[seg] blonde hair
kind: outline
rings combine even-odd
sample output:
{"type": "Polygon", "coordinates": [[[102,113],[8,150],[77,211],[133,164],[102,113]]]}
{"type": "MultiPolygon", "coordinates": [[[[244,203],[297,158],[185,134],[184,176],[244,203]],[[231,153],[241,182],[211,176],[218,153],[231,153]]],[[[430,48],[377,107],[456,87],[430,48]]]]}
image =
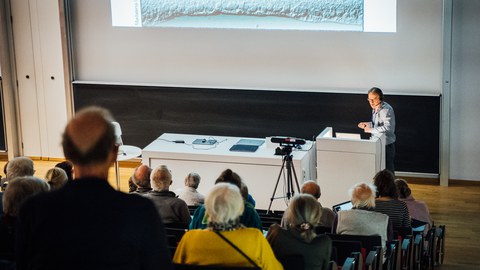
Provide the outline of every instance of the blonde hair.
{"type": "Polygon", "coordinates": [[[45,179],[47,183],[49,183],[51,191],[52,190],[56,190],[62,187],[68,181],[68,177],[66,173],[63,169],[56,167],[48,170],[45,176],[45,179]]]}
{"type": "Polygon", "coordinates": [[[315,197],[309,194],[297,194],[292,198],[288,207],[285,213],[285,221],[288,227],[290,228],[299,230],[302,238],[309,242],[316,237],[315,229],[320,223],[321,213],[321,207],[315,198],[315,197]]]}
{"type": "Polygon", "coordinates": [[[355,184],[349,191],[351,198],[352,204],[354,208],[373,208],[375,207],[376,187],[375,185],[362,182],[362,183],[355,184]]]}
{"type": "Polygon", "coordinates": [[[206,197],[205,202],[205,210],[208,217],[208,222],[211,222],[221,224],[226,224],[231,223],[239,218],[242,214],[244,210],[244,202],[242,196],[238,187],[232,184],[228,183],[218,183],[210,190],[206,197]]]}

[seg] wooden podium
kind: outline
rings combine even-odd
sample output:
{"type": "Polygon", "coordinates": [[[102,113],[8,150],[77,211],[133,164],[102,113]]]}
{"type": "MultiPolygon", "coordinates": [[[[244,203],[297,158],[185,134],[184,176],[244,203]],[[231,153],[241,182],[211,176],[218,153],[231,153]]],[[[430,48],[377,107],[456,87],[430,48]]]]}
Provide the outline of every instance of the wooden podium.
{"type": "Polygon", "coordinates": [[[331,207],[336,204],[350,200],[349,189],[355,184],[361,182],[372,183],[374,175],[379,171],[385,169],[385,137],[383,133],[368,140],[361,139],[335,138],[332,127],[327,127],[317,136],[316,141],[317,167],[317,182],[321,188],[321,196],[320,201],[324,207],[331,207]]]}

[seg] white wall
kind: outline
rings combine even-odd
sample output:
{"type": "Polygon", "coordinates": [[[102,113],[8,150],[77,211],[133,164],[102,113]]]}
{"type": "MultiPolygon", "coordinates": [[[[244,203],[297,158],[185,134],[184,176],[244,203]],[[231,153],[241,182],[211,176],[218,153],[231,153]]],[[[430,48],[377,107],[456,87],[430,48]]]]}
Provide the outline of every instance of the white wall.
{"type": "Polygon", "coordinates": [[[16,0],[10,2],[13,21],[13,31],[17,79],[18,83],[18,98],[17,103],[19,112],[21,137],[23,148],[22,155],[45,158],[63,158],[63,152],[60,145],[62,132],[67,120],[65,87],[59,14],[58,0],[16,0]]]}
{"type": "Polygon", "coordinates": [[[175,85],[263,89],[318,90],[364,91],[374,85],[384,88],[387,93],[441,93],[442,71],[442,0],[398,0],[397,33],[330,32],[317,31],[257,30],[222,29],[152,28],[132,28],[112,27],[109,0],[72,0],[74,30],[73,31],[76,69],[76,80],[158,84],[163,85],[175,85]]]}
{"type": "Polygon", "coordinates": [[[457,0],[453,1],[452,48],[451,102],[450,159],[450,179],[480,180],[480,168],[479,164],[480,158],[480,122],[477,120],[480,115],[480,37],[479,33],[480,21],[480,1],[457,0]]]}

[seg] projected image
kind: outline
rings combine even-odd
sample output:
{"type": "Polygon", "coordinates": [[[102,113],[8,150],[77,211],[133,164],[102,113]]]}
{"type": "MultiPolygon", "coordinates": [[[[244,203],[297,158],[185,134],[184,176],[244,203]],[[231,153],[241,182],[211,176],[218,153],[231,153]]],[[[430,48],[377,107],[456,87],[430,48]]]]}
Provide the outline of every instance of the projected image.
{"type": "MultiPolygon", "coordinates": [[[[364,31],[366,10],[371,10],[369,3],[380,0],[111,0],[112,16],[112,25],[117,26],[154,27],[180,27],[203,28],[229,28],[262,29],[292,29],[317,30],[364,31]]],[[[385,3],[396,3],[395,0],[381,0],[384,8],[385,3]]]]}

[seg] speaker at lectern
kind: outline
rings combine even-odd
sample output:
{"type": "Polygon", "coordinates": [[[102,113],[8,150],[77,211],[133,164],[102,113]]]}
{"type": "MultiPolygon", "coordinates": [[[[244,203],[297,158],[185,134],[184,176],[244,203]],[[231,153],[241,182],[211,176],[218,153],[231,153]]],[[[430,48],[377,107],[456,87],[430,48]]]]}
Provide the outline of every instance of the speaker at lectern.
{"type": "Polygon", "coordinates": [[[348,192],[351,187],[355,184],[361,182],[371,183],[374,176],[377,172],[385,168],[385,136],[381,134],[368,139],[361,139],[360,136],[338,136],[334,137],[334,131],[332,127],[327,127],[316,137],[317,171],[317,182],[320,186],[322,191],[322,195],[320,200],[323,206],[331,208],[334,205],[350,199],[348,192]]]}

